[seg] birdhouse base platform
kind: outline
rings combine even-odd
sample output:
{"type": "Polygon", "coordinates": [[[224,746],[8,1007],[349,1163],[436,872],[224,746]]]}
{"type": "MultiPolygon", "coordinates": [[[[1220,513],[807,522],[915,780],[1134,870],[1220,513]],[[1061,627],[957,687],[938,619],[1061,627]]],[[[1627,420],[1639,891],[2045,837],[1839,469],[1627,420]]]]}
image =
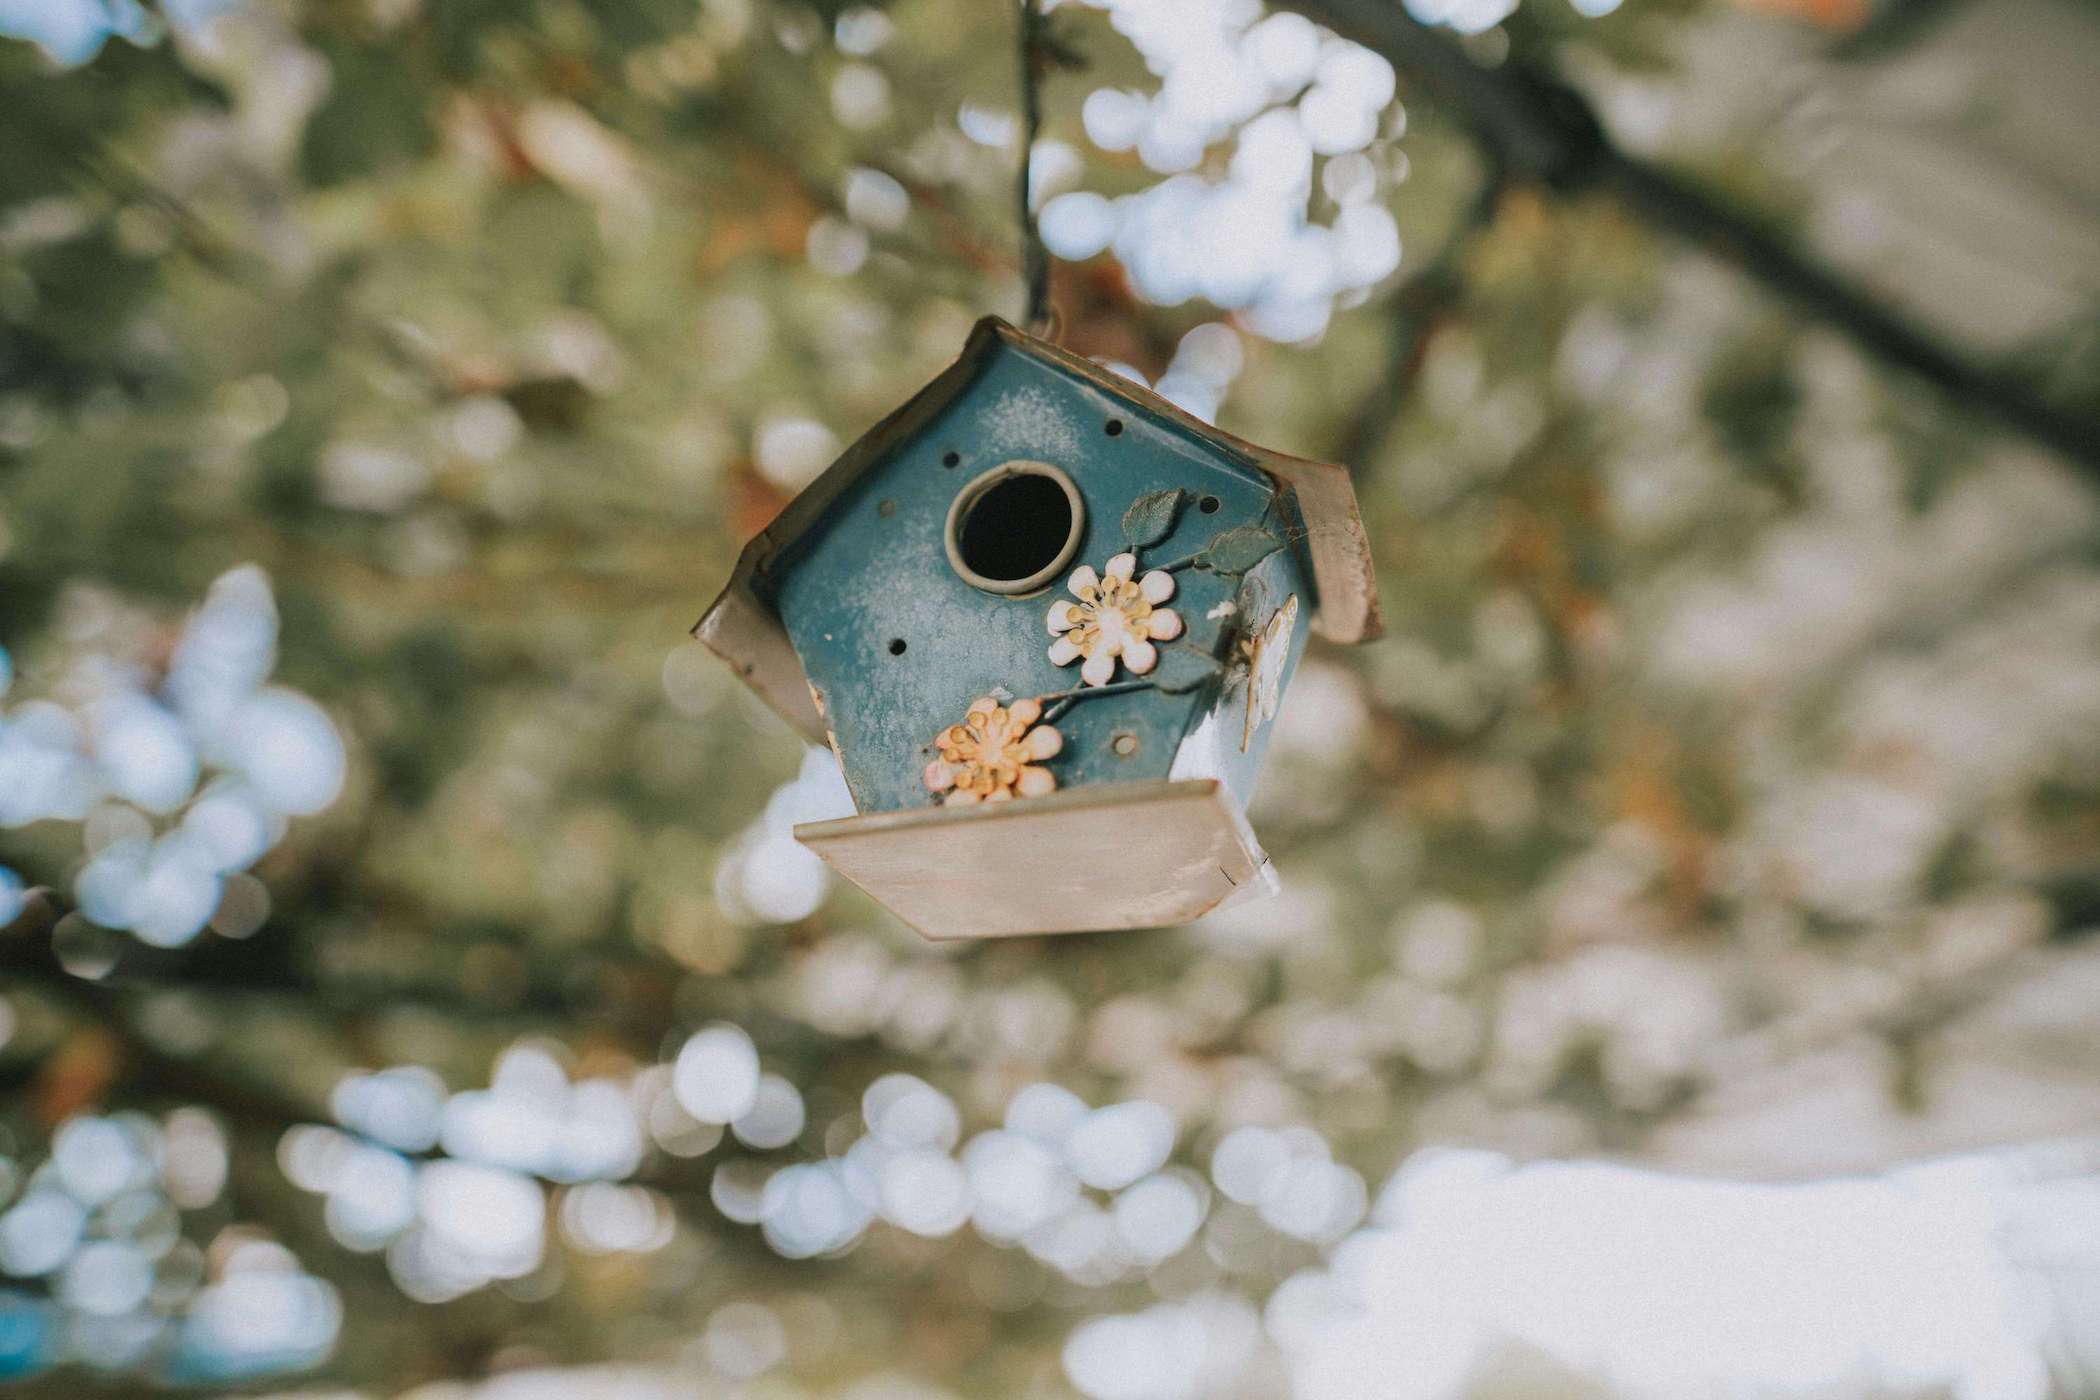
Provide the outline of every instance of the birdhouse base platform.
{"type": "Polygon", "coordinates": [[[919,932],[937,941],[1054,933],[1140,929],[1185,923],[1228,903],[1275,892],[1273,870],[1231,795],[1214,779],[1096,785],[1001,803],[895,811],[799,825],[793,834],[845,877],[919,932]]]}

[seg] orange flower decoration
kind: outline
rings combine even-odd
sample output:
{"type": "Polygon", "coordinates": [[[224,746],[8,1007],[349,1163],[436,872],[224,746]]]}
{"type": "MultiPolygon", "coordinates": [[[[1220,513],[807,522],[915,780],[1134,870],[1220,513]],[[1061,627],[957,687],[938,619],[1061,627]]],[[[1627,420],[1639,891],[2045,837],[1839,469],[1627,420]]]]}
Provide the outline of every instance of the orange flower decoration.
{"type": "Polygon", "coordinates": [[[964,805],[1046,795],[1057,787],[1054,773],[1037,765],[1061,752],[1062,736],[1053,726],[1037,724],[1043,710],[1039,700],[1021,700],[1003,708],[990,696],[972,703],[963,722],[949,727],[935,740],[939,756],[924,769],[924,785],[946,805],[964,805]]]}

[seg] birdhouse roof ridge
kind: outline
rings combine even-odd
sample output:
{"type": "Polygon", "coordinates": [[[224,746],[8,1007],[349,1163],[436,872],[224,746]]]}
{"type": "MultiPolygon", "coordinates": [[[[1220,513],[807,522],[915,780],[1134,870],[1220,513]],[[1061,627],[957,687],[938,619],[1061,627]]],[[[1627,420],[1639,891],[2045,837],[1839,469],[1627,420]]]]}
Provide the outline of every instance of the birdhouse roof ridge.
{"type": "Polygon", "coordinates": [[[829,729],[778,613],[753,587],[766,568],[819,523],[856,481],[891,458],[896,447],[924,427],[969,387],[992,354],[1004,346],[1060,370],[1171,424],[1228,456],[1246,462],[1294,491],[1319,597],[1314,629],[1339,644],[1370,640],[1381,630],[1372,559],[1348,472],[1341,466],[1272,452],[1220,430],[1152,391],[1094,362],[1021,330],[993,315],[978,320],[958,357],[918,393],[868,430],[744,546],[726,585],[691,632],[725,660],[754,691],[812,742],[826,743],[829,729]]]}

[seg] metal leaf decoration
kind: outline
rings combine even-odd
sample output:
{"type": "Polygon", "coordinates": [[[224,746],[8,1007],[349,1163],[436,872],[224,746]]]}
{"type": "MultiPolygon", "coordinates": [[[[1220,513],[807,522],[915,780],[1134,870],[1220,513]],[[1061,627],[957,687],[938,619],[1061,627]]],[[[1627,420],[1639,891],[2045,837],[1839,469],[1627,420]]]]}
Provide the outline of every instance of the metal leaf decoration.
{"type": "Polygon", "coordinates": [[[1190,494],[1181,487],[1141,495],[1127,510],[1122,521],[1123,538],[1131,549],[1139,549],[1158,543],[1171,533],[1190,494]]]}
{"type": "Polygon", "coordinates": [[[1148,678],[1164,694],[1182,694],[1196,690],[1217,676],[1222,668],[1217,658],[1186,647],[1169,647],[1160,649],[1158,665],[1148,678]]]}
{"type": "Polygon", "coordinates": [[[1214,538],[1196,559],[1194,567],[1218,574],[1235,576],[1244,574],[1284,546],[1283,538],[1259,525],[1245,525],[1226,531],[1214,538]]]}

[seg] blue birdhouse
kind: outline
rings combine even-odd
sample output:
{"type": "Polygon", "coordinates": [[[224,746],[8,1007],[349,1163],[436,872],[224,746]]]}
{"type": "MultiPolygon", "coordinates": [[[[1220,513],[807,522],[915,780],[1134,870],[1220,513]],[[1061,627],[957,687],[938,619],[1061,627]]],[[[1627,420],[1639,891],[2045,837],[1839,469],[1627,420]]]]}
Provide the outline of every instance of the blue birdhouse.
{"type": "Polygon", "coordinates": [[[1373,563],[1345,470],[1272,453],[1222,433],[1132,382],[993,318],[984,320],[950,369],[851,447],[749,544],[695,633],[797,730],[835,752],[859,815],[797,827],[797,838],[921,933],[940,939],[1167,926],[1276,885],[1267,859],[1244,819],[1278,708],[1310,631],[1350,644],[1379,630],[1373,563]]]}

